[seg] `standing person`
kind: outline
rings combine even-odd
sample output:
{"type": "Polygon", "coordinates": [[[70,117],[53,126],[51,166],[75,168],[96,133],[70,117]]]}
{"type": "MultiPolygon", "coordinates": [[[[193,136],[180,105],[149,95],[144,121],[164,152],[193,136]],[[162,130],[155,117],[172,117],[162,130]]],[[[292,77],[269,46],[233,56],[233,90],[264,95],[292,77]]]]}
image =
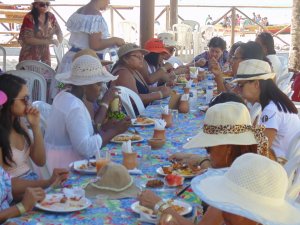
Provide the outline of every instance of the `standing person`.
{"type": "Polygon", "coordinates": [[[242,97],[252,104],[256,103],[260,103],[262,110],[262,114],[259,123],[266,127],[265,133],[269,141],[269,145],[276,155],[280,162],[286,161],[286,157],[289,150],[288,147],[290,142],[294,136],[296,131],[300,130],[300,120],[297,114],[298,113],[297,109],[293,103],[276,85],[273,80],[275,73],[272,72],[269,63],[261,60],[252,59],[248,60],[245,60],[239,63],[237,74],[232,82],[237,82],[242,97]]]}
{"type": "Polygon", "coordinates": [[[46,162],[46,156],[43,138],[40,126],[40,114],[38,110],[30,105],[28,91],[25,80],[19,77],[9,74],[4,74],[0,76],[0,90],[3,90],[7,95],[8,101],[4,104],[3,104],[0,116],[0,125],[4,128],[1,132],[2,138],[6,140],[6,145],[1,148],[4,156],[4,169],[13,177],[20,177],[27,179],[34,180],[38,178],[36,174],[31,169],[29,162],[30,158],[37,166],[44,166],[46,162]],[[33,140],[30,136],[26,125],[21,119],[22,117],[26,117],[33,133],[33,140]]]}
{"type": "Polygon", "coordinates": [[[108,27],[106,22],[100,11],[106,10],[111,1],[108,0],[91,0],[88,4],[78,9],[75,13],[71,15],[66,24],[68,31],[71,33],[69,41],[71,48],[64,56],[61,63],[58,68],[58,73],[67,72],[71,70],[72,60],[75,53],[83,49],[91,49],[97,52],[98,57],[103,60],[105,51],[107,48],[118,47],[126,43],[124,41],[122,38],[114,37],[110,37],[108,27]]]}
{"type": "Polygon", "coordinates": [[[51,66],[51,61],[50,54],[49,45],[53,44],[57,46],[58,44],[62,42],[63,38],[62,32],[58,23],[55,17],[52,13],[48,11],[50,4],[50,0],[35,0],[32,4],[32,9],[29,13],[25,15],[20,31],[19,37],[19,41],[22,48],[19,57],[19,62],[26,60],[35,60],[43,62],[51,66]],[[57,39],[53,38],[56,34],[57,39]]]}

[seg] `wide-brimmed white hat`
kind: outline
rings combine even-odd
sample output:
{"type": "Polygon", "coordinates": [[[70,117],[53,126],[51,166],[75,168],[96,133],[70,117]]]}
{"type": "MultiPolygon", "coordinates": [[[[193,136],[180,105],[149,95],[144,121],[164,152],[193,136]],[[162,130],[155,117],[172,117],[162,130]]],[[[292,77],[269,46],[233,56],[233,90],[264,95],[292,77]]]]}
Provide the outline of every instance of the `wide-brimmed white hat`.
{"type": "Polygon", "coordinates": [[[248,153],[237,158],[229,169],[225,173],[224,170],[210,170],[204,174],[193,179],[191,185],[194,192],[204,201],[210,205],[223,211],[242,216],[265,225],[300,225],[300,208],[290,203],[286,198],[288,183],[288,179],[287,174],[282,166],[278,163],[258,154],[248,153]]]}
{"type": "Polygon", "coordinates": [[[273,73],[271,67],[268,62],[262,60],[252,59],[248,59],[250,60],[245,60],[239,63],[237,73],[232,82],[236,82],[244,80],[265,80],[272,79],[276,76],[275,75],[274,71],[273,73]]]}
{"type": "Polygon", "coordinates": [[[187,143],[182,148],[189,148],[208,147],[222,145],[247,145],[258,144],[253,131],[252,132],[253,127],[251,123],[251,120],[249,112],[247,108],[244,104],[235,102],[227,102],[214,105],[207,110],[204,120],[204,125],[201,131],[187,143]]]}
{"type": "Polygon", "coordinates": [[[74,60],[72,64],[72,68],[71,71],[64,73],[58,74],[54,77],[59,81],[66,84],[71,84],[79,86],[84,85],[94,84],[100,82],[107,82],[115,80],[119,77],[115,76],[108,72],[102,65],[99,59],[94,57],[90,55],[82,55],[74,60]]]}

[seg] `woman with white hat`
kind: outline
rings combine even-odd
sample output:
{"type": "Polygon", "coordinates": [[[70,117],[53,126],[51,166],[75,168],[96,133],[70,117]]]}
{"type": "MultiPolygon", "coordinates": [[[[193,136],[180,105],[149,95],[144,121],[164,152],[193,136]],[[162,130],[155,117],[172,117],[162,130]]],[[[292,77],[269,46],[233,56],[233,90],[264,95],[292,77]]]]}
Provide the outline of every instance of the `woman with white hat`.
{"type": "Polygon", "coordinates": [[[71,15],[66,24],[68,31],[71,33],[69,41],[71,48],[64,56],[61,63],[58,68],[58,73],[67,72],[71,70],[72,60],[74,55],[81,50],[86,48],[92,49],[97,52],[99,59],[103,60],[107,49],[121,46],[126,43],[122,38],[114,37],[110,37],[108,27],[106,22],[100,11],[103,11],[107,9],[109,4],[110,4],[110,0],[90,0],[89,3],[79,8],[76,12],[71,15]]]}
{"type": "MultiPolygon", "coordinates": [[[[77,160],[86,159],[96,155],[100,149],[102,147],[115,136],[127,130],[131,123],[129,118],[116,122],[113,127],[103,131],[101,124],[93,124],[92,119],[83,101],[95,102],[98,98],[101,91],[101,85],[118,78],[109,73],[101,64],[100,60],[90,55],[82,55],[74,60],[71,71],[56,75],[56,79],[64,84],[68,84],[68,88],[60,92],[54,99],[51,112],[47,121],[47,127],[45,133],[45,138],[47,157],[47,163],[50,168],[57,167],[68,167],[69,163],[77,160]]],[[[99,110],[107,110],[110,103],[108,98],[103,98],[99,110]]]]}
{"type": "Polygon", "coordinates": [[[22,47],[19,57],[19,62],[26,60],[34,60],[41,61],[51,66],[50,51],[48,46],[52,44],[57,45],[62,42],[63,38],[62,32],[58,23],[55,17],[52,13],[48,11],[50,4],[50,0],[35,0],[32,4],[32,10],[25,15],[20,31],[19,37],[19,41],[22,47]],[[52,36],[57,35],[57,40],[52,36]]]}
{"type": "Polygon", "coordinates": [[[297,109],[293,103],[276,85],[273,80],[275,74],[268,63],[261,60],[252,59],[248,60],[245,60],[239,63],[236,78],[232,81],[238,84],[239,91],[244,99],[253,104],[257,102],[261,104],[262,112],[259,123],[266,127],[265,133],[267,136],[269,141],[269,145],[274,151],[277,157],[282,159],[284,161],[287,155],[289,143],[297,131],[300,130],[300,122],[297,109]]]}
{"type": "MultiPolygon", "coordinates": [[[[286,172],[280,164],[260,155],[249,153],[241,156],[236,159],[228,170],[209,170],[208,172],[193,179],[191,184],[194,192],[204,201],[210,205],[222,211],[222,216],[226,225],[256,225],[260,224],[265,225],[298,225],[300,220],[300,207],[292,204],[287,197],[288,177],[286,172]]],[[[179,224],[184,225],[184,223],[179,224]]]]}
{"type": "MultiPolygon", "coordinates": [[[[206,113],[202,130],[186,144],[182,147],[187,148],[196,148],[205,147],[209,155],[212,168],[222,168],[229,167],[237,157],[243,154],[251,152],[256,153],[270,157],[270,153],[268,150],[268,142],[263,133],[264,128],[259,126],[257,127],[252,126],[250,115],[247,108],[244,104],[235,102],[226,102],[217,104],[209,108],[206,113]]],[[[180,216],[174,210],[170,208],[156,195],[150,191],[145,191],[138,197],[142,205],[157,211],[161,208],[161,211],[171,214],[180,224],[189,224],[186,219],[180,216]],[[165,207],[161,207],[164,203],[165,207]]],[[[222,221],[221,213],[213,208],[209,208],[203,219],[204,222],[215,224],[222,221]]],[[[202,160],[198,162],[202,164],[202,160]]]]}

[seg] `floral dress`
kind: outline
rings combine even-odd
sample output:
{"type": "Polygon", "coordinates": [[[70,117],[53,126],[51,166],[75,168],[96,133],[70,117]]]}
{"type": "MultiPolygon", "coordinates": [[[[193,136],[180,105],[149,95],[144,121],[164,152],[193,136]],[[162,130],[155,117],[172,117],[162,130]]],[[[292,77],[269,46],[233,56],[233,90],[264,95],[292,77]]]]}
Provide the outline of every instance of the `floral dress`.
{"type": "Polygon", "coordinates": [[[49,45],[32,45],[24,43],[25,38],[32,38],[34,37],[40,39],[52,39],[54,34],[58,35],[62,35],[62,32],[58,23],[55,17],[51,12],[47,12],[48,14],[48,20],[46,24],[39,23],[39,30],[35,34],[34,29],[35,23],[33,17],[31,13],[26,14],[23,20],[23,24],[22,24],[19,36],[19,42],[22,46],[19,58],[19,62],[26,60],[34,60],[41,61],[51,66],[51,61],[50,54],[49,45]]]}
{"type": "Polygon", "coordinates": [[[9,176],[1,166],[0,168],[0,198],[1,204],[0,209],[1,211],[7,208],[9,208],[9,205],[13,199],[12,194],[11,184],[11,180],[9,176]]]}

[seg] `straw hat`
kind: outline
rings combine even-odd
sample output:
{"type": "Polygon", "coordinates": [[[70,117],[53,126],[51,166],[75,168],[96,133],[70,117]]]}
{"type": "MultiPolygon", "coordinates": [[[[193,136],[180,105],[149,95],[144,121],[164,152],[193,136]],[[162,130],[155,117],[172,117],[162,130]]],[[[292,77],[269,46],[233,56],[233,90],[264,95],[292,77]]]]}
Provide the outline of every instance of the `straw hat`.
{"type": "Polygon", "coordinates": [[[287,174],[283,167],[278,163],[258,154],[248,153],[237,158],[225,174],[223,170],[210,170],[204,174],[193,179],[191,184],[194,192],[204,201],[210,205],[224,211],[241,216],[265,225],[299,225],[300,217],[300,208],[298,208],[286,200],[286,196],[288,184],[288,179],[287,174]]]}
{"type": "Polygon", "coordinates": [[[165,53],[170,54],[170,52],[166,49],[164,44],[160,39],[156,38],[152,38],[148,40],[145,44],[144,48],[150,52],[159,53],[165,53]]]}
{"type": "Polygon", "coordinates": [[[247,108],[244,104],[235,102],[227,102],[214,105],[207,110],[204,120],[204,125],[202,130],[186,144],[182,147],[188,149],[186,148],[208,147],[222,145],[247,145],[258,144],[253,131],[249,112],[247,108]]]}
{"type": "Polygon", "coordinates": [[[120,58],[126,55],[131,52],[135,51],[139,51],[143,54],[147,54],[149,52],[146,50],[141,48],[137,45],[133,43],[126,43],[126,44],[121,46],[118,51],[117,53],[119,58],[120,58]]]}
{"type": "Polygon", "coordinates": [[[114,76],[105,69],[102,65],[99,59],[94,57],[90,55],[82,55],[75,59],[72,64],[72,67],[71,71],[59,74],[58,74],[54,77],[59,81],[66,84],[71,84],[81,86],[81,85],[85,85],[94,84],[100,82],[107,82],[118,79],[118,76],[114,76]]]}
{"type": "Polygon", "coordinates": [[[132,178],[129,174],[127,169],[122,165],[111,162],[100,170],[98,175],[101,177],[100,179],[93,183],[93,182],[89,183],[85,189],[86,195],[90,197],[100,194],[108,195],[107,196],[112,199],[118,199],[132,197],[137,197],[139,190],[135,185],[132,178]]]}
{"type": "Polygon", "coordinates": [[[263,80],[272,79],[275,77],[275,73],[273,73],[271,67],[268,62],[262,60],[252,59],[248,59],[250,60],[245,60],[239,63],[237,74],[232,81],[232,82],[236,82],[244,80],[263,80]]]}
{"type": "Polygon", "coordinates": [[[6,93],[0,90],[0,106],[1,106],[6,103],[7,99],[7,97],[6,93]]]}

